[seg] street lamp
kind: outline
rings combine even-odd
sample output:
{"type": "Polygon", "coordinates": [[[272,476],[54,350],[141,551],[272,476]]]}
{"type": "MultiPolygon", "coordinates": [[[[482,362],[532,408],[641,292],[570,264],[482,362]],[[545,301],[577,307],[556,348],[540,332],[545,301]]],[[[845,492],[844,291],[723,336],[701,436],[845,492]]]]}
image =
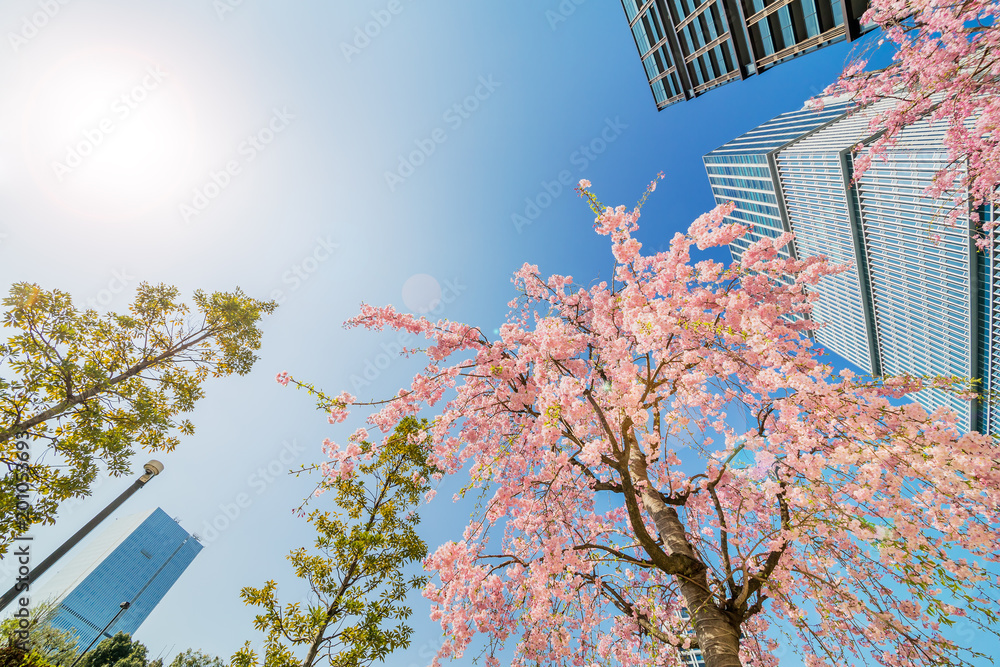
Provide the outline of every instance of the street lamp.
{"type": "Polygon", "coordinates": [[[20,578],[0,599],[0,612],[17,597],[19,592],[26,590],[52,565],[132,495],[141,488],[151,479],[162,472],[164,468],[163,464],[156,460],[151,460],[144,465],[144,474],[99,513],[24,577],[24,583],[20,578]]]}
{"type": "Polygon", "coordinates": [[[126,601],[120,604],[120,610],[105,627],[94,639],[82,653],[75,660],[70,667],[75,667],[77,664],[93,646],[101,636],[105,634],[110,626],[117,620],[122,613],[130,607],[130,603],[126,601]]]}

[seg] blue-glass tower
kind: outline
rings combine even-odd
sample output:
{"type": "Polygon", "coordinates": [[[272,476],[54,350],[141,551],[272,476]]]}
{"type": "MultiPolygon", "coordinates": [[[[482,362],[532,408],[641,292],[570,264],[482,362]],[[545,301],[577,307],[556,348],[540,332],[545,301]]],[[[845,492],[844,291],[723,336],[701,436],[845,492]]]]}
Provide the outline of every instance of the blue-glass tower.
{"type": "MultiPolygon", "coordinates": [[[[999,278],[993,248],[977,249],[971,217],[965,211],[954,225],[945,221],[956,192],[934,199],[923,194],[939,169],[948,164],[943,124],[918,123],[903,131],[894,146],[856,181],[851,150],[875,141],[869,123],[877,107],[851,113],[847,104],[834,100],[820,113],[807,110],[783,114],[708,154],[703,158],[717,203],[736,202],[732,220],[753,226],[753,231],[729,246],[738,261],[750,242],[788,230],[796,235],[790,251],[800,258],[823,255],[847,270],[823,279],[817,288],[821,295],[812,317],[824,325],[813,333],[818,343],[870,374],[962,377],[978,381],[989,396],[1000,382],[1000,317],[994,293],[999,278]]],[[[993,401],[967,401],[941,390],[926,390],[914,398],[929,411],[948,406],[957,413],[959,429],[1000,434],[1000,413],[993,401]]]]}
{"type": "Polygon", "coordinates": [[[56,629],[74,632],[81,650],[99,635],[120,610],[121,603],[126,601],[131,604],[103,634],[108,638],[119,632],[133,634],[152,611],[203,547],[161,509],[157,509],[117,519],[107,530],[84,546],[73,559],[35,592],[33,598],[38,602],[48,601],[56,605],[50,622],[56,629]]]}

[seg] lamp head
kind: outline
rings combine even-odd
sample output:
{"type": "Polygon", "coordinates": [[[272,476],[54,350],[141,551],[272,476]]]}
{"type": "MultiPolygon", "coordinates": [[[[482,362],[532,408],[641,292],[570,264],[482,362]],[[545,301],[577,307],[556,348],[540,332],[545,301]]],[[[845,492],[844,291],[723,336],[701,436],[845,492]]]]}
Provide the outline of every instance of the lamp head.
{"type": "Polygon", "coordinates": [[[147,475],[154,476],[158,475],[163,471],[164,467],[162,463],[156,460],[151,460],[144,465],[144,471],[147,475]]]}
{"type": "Polygon", "coordinates": [[[156,460],[151,460],[144,465],[144,475],[140,477],[138,481],[143,484],[144,484],[163,471],[164,467],[162,463],[156,460]]]}

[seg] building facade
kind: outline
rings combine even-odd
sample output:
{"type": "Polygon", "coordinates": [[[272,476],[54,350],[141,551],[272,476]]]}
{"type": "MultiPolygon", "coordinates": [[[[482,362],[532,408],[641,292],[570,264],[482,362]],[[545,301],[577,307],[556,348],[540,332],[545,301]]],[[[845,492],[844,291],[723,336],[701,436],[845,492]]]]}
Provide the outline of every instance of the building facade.
{"type": "Polygon", "coordinates": [[[161,600],[203,547],[161,509],[157,509],[117,519],[108,529],[85,545],[75,557],[33,593],[35,603],[51,602],[55,606],[51,622],[55,628],[76,634],[78,649],[83,650],[98,636],[110,637],[119,632],[133,634],[161,600]],[[110,627],[105,628],[120,610],[122,602],[130,602],[129,606],[110,627]]]}
{"type": "MultiPolygon", "coordinates": [[[[939,169],[948,164],[943,128],[920,122],[906,129],[881,161],[877,159],[859,180],[855,180],[852,149],[875,140],[868,125],[877,108],[852,112],[844,101],[831,100],[820,114],[806,109],[781,115],[703,157],[716,201],[737,204],[730,220],[752,226],[753,231],[729,247],[737,261],[751,241],[789,231],[796,235],[788,251],[799,258],[822,255],[847,269],[835,276],[824,277],[817,289],[823,294],[811,316],[823,325],[814,332],[815,341],[870,374],[972,378],[988,396],[1000,380],[994,346],[1000,347],[1000,321],[993,292],[1000,276],[995,267],[994,248],[977,249],[973,224],[966,211],[955,224],[946,223],[955,192],[934,200],[923,195],[939,169]]],[[[914,397],[929,411],[945,406],[955,411],[960,429],[1000,434],[1000,416],[990,400],[968,401],[942,390],[930,389],[914,397]]],[[[993,216],[993,210],[983,210],[981,216],[993,216]]]]}
{"type": "MultiPolygon", "coordinates": [[[[698,648],[691,648],[687,649],[682,649],[679,651],[682,667],[706,667],[706,663],[702,651],[698,648]]],[[[682,620],[689,621],[691,618],[690,613],[687,608],[683,608],[679,611],[678,615],[682,620]]],[[[693,638],[694,632],[692,628],[689,633],[693,638]]]]}
{"type": "Polygon", "coordinates": [[[720,85],[759,73],[793,57],[841,40],[854,40],[870,27],[860,25],[859,19],[867,8],[867,0],[621,0],[658,109],[692,98],[720,85]]]}

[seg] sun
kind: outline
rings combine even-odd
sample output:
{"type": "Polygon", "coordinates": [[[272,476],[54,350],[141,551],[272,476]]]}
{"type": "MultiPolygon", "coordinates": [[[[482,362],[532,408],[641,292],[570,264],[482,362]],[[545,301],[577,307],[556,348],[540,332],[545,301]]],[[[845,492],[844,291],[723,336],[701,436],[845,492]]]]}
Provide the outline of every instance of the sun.
{"type": "Polygon", "coordinates": [[[136,219],[175,195],[178,184],[189,170],[196,138],[191,105],[180,80],[168,67],[140,53],[118,49],[92,49],[61,59],[39,78],[24,108],[22,138],[25,158],[36,183],[48,198],[70,212],[88,218],[113,221],[136,219]]]}

